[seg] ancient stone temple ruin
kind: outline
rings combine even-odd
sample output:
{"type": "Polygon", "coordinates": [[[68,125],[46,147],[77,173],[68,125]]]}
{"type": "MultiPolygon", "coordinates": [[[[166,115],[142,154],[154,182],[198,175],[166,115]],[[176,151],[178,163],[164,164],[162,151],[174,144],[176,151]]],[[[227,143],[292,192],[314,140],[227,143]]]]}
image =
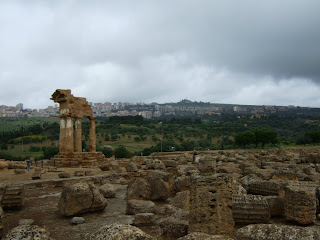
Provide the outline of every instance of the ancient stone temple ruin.
{"type": "Polygon", "coordinates": [[[60,132],[60,145],[59,154],[52,159],[54,164],[57,166],[66,167],[89,166],[94,166],[105,159],[104,155],[100,152],[96,152],[95,118],[92,110],[85,98],[77,97],[72,96],[70,88],[66,90],[58,89],[52,94],[51,100],[55,102],[59,103],[60,132]],[[89,152],[82,152],[82,131],[81,122],[83,117],[87,117],[90,121],[89,142],[89,152]]]}

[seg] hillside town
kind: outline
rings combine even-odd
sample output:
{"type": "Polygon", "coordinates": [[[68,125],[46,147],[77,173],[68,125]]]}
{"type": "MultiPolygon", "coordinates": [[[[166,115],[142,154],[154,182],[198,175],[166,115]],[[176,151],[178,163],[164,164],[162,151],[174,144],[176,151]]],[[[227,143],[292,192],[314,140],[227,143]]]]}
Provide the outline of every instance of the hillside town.
{"type": "MultiPolygon", "coordinates": [[[[124,102],[112,103],[108,102],[102,103],[95,103],[89,102],[96,117],[129,116],[141,116],[146,119],[154,119],[164,117],[170,117],[211,116],[219,116],[222,114],[230,114],[245,115],[258,118],[265,117],[273,114],[282,116],[307,114],[308,115],[320,115],[320,108],[302,107],[290,105],[288,106],[278,106],[264,105],[260,106],[250,105],[220,104],[213,103],[195,102],[185,99],[184,99],[177,103],[168,103],[160,104],[155,102],[147,104],[145,103],[132,103],[124,102]]],[[[24,103],[20,103],[15,106],[0,105],[0,117],[56,117],[59,113],[59,109],[57,104],[43,109],[38,109],[24,108],[24,103]]]]}

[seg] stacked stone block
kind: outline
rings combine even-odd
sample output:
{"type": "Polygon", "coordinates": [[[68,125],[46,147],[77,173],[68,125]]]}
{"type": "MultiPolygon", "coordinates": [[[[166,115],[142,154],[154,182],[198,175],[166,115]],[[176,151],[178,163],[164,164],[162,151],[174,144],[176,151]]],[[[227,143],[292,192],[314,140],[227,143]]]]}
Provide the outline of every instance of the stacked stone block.
{"type": "Polygon", "coordinates": [[[8,208],[9,209],[13,208],[18,209],[22,208],[24,204],[24,186],[22,185],[7,185],[5,188],[1,202],[1,204],[4,209],[8,208]]]}
{"type": "Polygon", "coordinates": [[[265,198],[261,196],[255,195],[234,195],[233,197],[232,210],[233,218],[236,224],[243,225],[257,223],[268,223],[270,219],[270,215],[269,206],[265,198]]]}
{"type": "Polygon", "coordinates": [[[270,180],[257,180],[249,183],[248,190],[249,193],[257,195],[272,196],[276,196],[278,195],[280,190],[284,189],[284,188],[287,184],[288,183],[284,181],[270,180]]]}
{"type": "Polygon", "coordinates": [[[316,219],[316,211],[317,207],[316,198],[316,188],[294,185],[290,185],[285,188],[285,215],[287,220],[296,222],[303,225],[315,223],[314,222],[316,219]]]}
{"type": "Polygon", "coordinates": [[[225,174],[218,174],[214,176],[202,177],[196,177],[192,179],[191,184],[190,199],[189,232],[201,232],[213,235],[221,234],[222,235],[232,236],[234,232],[234,221],[232,217],[232,178],[225,174]]]}
{"type": "Polygon", "coordinates": [[[50,164],[51,166],[55,165],[57,167],[77,167],[81,166],[84,167],[92,167],[96,166],[100,163],[106,162],[105,156],[104,156],[102,152],[73,152],[75,153],[65,154],[60,154],[56,155],[51,159],[50,164]]]}

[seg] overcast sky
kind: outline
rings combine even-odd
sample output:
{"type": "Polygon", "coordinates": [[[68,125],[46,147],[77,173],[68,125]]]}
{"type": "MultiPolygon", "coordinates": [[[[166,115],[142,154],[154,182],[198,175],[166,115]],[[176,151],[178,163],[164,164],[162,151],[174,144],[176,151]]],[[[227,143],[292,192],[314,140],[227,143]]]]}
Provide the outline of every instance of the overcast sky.
{"type": "Polygon", "coordinates": [[[0,0],[0,105],[15,105],[20,102],[29,108],[43,108],[54,103],[49,99],[56,89],[71,89],[74,96],[85,97],[91,102],[175,102],[185,98],[193,101],[261,105],[290,105],[320,107],[320,0],[192,0],[135,0],[57,0],[53,1],[33,0],[0,0]]]}

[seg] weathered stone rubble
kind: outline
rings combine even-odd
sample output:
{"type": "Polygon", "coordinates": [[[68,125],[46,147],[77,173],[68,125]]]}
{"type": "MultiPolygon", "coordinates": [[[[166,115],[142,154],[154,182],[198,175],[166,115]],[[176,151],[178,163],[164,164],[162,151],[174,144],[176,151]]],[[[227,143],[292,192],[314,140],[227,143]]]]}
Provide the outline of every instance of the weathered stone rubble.
{"type": "Polygon", "coordinates": [[[36,225],[23,225],[14,228],[2,239],[5,240],[20,240],[24,239],[33,240],[54,240],[48,236],[50,236],[50,233],[46,230],[36,225]]]}
{"type": "MultiPolygon", "coordinates": [[[[320,214],[319,202],[320,198],[320,151],[316,149],[310,152],[302,151],[297,149],[279,150],[236,150],[221,152],[199,152],[194,162],[191,153],[157,153],[147,157],[138,156],[131,159],[116,160],[105,162],[103,166],[108,166],[104,170],[119,174],[110,182],[96,181],[97,187],[91,183],[80,183],[64,188],[59,204],[59,212],[65,216],[72,216],[89,211],[105,211],[106,203],[105,198],[118,197],[116,184],[126,190],[126,212],[132,220],[132,224],[142,229],[146,232],[151,229],[153,234],[162,239],[288,239],[313,239],[306,236],[317,239],[319,233],[317,229],[320,224],[316,217],[320,214]]],[[[105,239],[126,239],[123,233],[127,231],[130,237],[133,230],[129,226],[114,225],[102,228],[102,232],[92,235],[92,239],[103,239],[110,230],[115,237],[105,239]]],[[[151,239],[142,234],[142,238],[135,239],[151,239]]],[[[71,181],[71,179],[59,179],[59,181],[71,181]]]]}
{"type": "Polygon", "coordinates": [[[60,214],[64,216],[73,216],[77,214],[94,211],[102,211],[107,207],[108,201],[100,193],[97,187],[91,183],[81,182],[70,186],[65,187],[61,195],[58,206],[60,214]]]}
{"type": "Polygon", "coordinates": [[[239,229],[236,233],[235,238],[237,240],[274,240],[278,239],[303,240],[320,239],[320,227],[303,227],[283,225],[273,224],[252,224],[239,229]]]}
{"type": "Polygon", "coordinates": [[[115,224],[107,225],[102,227],[95,233],[91,235],[90,240],[142,240],[151,240],[155,239],[138,228],[133,226],[114,223],[115,224]]]}

